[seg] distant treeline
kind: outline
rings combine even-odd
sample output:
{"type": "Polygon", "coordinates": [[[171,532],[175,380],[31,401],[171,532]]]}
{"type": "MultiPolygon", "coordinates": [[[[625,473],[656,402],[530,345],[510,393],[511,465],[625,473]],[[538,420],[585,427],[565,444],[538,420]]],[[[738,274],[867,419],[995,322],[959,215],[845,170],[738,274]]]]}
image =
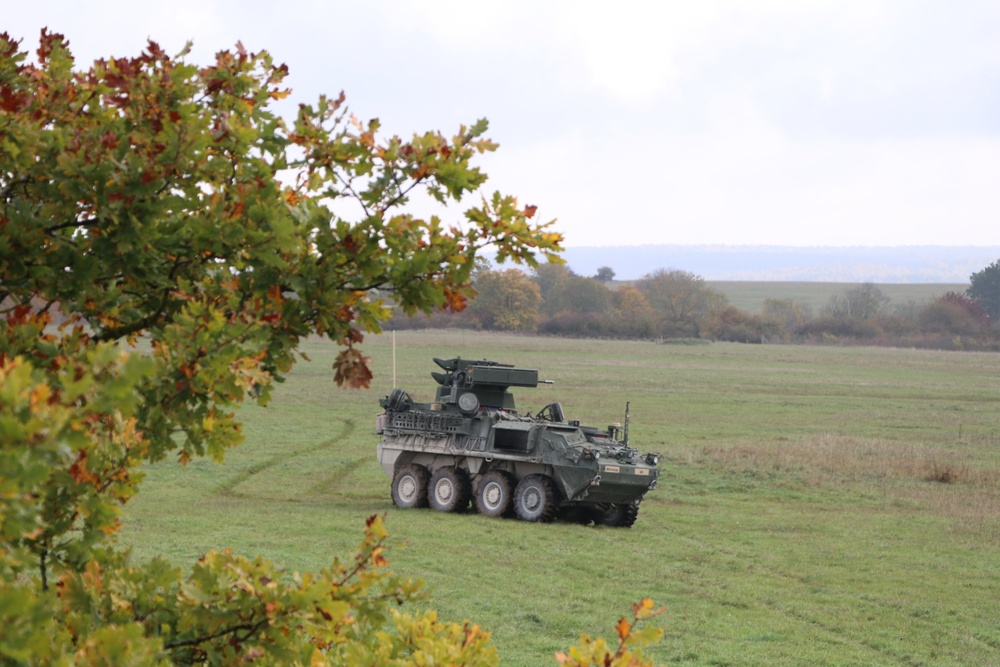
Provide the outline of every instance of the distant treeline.
{"type": "Polygon", "coordinates": [[[966,293],[953,291],[924,302],[894,303],[876,284],[868,283],[848,286],[819,309],[790,299],[764,299],[760,312],[748,312],[731,304],[727,298],[698,275],[685,271],[660,269],[627,284],[613,283],[614,272],[603,266],[594,277],[580,276],[564,265],[543,265],[529,273],[516,268],[498,270],[484,264],[476,268],[475,283],[479,295],[461,312],[444,312],[419,318],[394,317],[388,325],[395,328],[463,328],[528,332],[573,337],[724,341],[752,343],[860,344],[926,348],[1000,351],[1000,330],[981,303],[966,293]]]}
{"type": "Polygon", "coordinates": [[[614,267],[620,279],[636,279],[661,267],[683,268],[709,280],[764,281],[813,281],[890,284],[895,283],[964,283],[970,274],[1000,256],[1000,246],[874,246],[820,247],[644,244],[634,246],[568,247],[562,256],[582,275],[592,275],[602,266],[614,267]]]}

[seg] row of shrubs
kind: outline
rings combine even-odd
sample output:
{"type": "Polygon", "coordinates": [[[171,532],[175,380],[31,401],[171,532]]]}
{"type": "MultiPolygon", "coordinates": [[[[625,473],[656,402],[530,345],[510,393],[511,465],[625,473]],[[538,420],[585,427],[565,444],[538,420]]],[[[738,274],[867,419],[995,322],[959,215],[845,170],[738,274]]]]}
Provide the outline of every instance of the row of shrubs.
{"type": "MultiPolygon", "coordinates": [[[[866,318],[825,314],[793,323],[784,322],[777,318],[749,313],[731,305],[719,307],[695,323],[687,322],[672,327],[670,323],[648,319],[629,321],[612,315],[563,311],[549,316],[540,315],[532,332],[547,335],[571,337],[660,340],[682,338],[755,344],[855,344],[933,349],[1000,351],[1000,330],[973,307],[963,295],[949,294],[933,301],[909,316],[881,313],[866,318]]],[[[463,312],[413,318],[395,317],[388,326],[399,329],[426,328],[451,328],[488,329],[473,313],[463,312]]]]}

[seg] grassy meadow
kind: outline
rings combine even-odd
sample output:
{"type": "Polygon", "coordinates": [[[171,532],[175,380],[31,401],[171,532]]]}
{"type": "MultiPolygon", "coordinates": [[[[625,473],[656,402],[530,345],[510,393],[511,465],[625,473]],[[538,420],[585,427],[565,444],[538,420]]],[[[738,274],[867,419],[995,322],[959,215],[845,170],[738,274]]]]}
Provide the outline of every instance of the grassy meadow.
{"type": "Polygon", "coordinates": [[[303,348],[312,361],[298,365],[267,408],[248,406],[241,411],[248,440],[221,464],[205,461],[151,465],[141,493],[129,506],[122,538],[141,559],[162,553],[178,564],[189,564],[212,547],[264,555],[292,571],[318,569],[353,550],[367,516],[384,512],[394,546],[387,556],[394,571],[426,581],[433,606],[445,620],[470,619],[491,631],[505,666],[556,665],[553,653],[575,643],[580,633],[613,638],[615,622],[645,595],[667,608],[655,621],[667,631],[662,643],[648,652],[659,665],[1000,665],[1000,354],[892,349],[716,344],[684,345],[530,337],[462,331],[406,331],[395,334],[368,338],[362,348],[372,357],[375,379],[370,391],[341,390],[332,383],[333,346],[316,339],[303,348]],[[642,450],[662,453],[660,485],[646,497],[633,529],[538,524],[392,507],[388,481],[375,460],[377,399],[391,391],[395,356],[396,383],[422,401],[433,395],[432,357],[488,358],[536,369],[554,384],[516,393],[519,409],[533,411],[557,399],[569,418],[600,426],[623,419],[626,401],[631,401],[631,441],[642,450]]]}
{"type": "MultiPolygon", "coordinates": [[[[847,291],[860,285],[858,284],[835,282],[776,281],[706,281],[708,286],[726,296],[729,303],[751,314],[760,314],[765,299],[789,300],[807,309],[814,314],[819,314],[834,296],[841,296],[847,291]]],[[[917,283],[880,283],[876,286],[890,299],[887,309],[915,304],[919,306],[925,305],[948,292],[964,293],[969,284],[917,283]]]]}

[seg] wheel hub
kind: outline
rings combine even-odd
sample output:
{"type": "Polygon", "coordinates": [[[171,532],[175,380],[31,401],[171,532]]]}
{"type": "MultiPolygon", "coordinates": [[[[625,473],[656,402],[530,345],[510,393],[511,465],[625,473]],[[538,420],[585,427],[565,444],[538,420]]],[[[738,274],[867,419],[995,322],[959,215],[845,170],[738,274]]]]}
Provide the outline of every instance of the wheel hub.
{"type": "Polygon", "coordinates": [[[442,504],[447,504],[453,496],[454,490],[450,482],[444,480],[435,486],[435,494],[438,501],[442,504]]]}
{"type": "Polygon", "coordinates": [[[483,497],[486,504],[490,509],[496,509],[501,501],[503,494],[498,484],[494,483],[491,483],[486,486],[483,497]]]}
{"type": "Polygon", "coordinates": [[[525,508],[531,511],[537,510],[542,505],[542,498],[541,493],[536,489],[532,488],[527,490],[523,496],[523,504],[525,508]]]}
{"type": "Polygon", "coordinates": [[[415,480],[411,477],[407,476],[401,480],[398,486],[399,494],[402,498],[409,501],[415,497],[417,490],[417,485],[415,480]]]}

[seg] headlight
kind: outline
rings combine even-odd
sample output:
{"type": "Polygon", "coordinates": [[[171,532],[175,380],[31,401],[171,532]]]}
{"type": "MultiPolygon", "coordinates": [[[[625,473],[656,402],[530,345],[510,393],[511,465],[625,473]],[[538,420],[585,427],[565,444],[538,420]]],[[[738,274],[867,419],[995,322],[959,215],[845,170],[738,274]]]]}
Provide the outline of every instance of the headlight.
{"type": "Polygon", "coordinates": [[[649,465],[656,466],[658,463],[658,454],[650,453],[646,455],[646,461],[649,465]]]}

